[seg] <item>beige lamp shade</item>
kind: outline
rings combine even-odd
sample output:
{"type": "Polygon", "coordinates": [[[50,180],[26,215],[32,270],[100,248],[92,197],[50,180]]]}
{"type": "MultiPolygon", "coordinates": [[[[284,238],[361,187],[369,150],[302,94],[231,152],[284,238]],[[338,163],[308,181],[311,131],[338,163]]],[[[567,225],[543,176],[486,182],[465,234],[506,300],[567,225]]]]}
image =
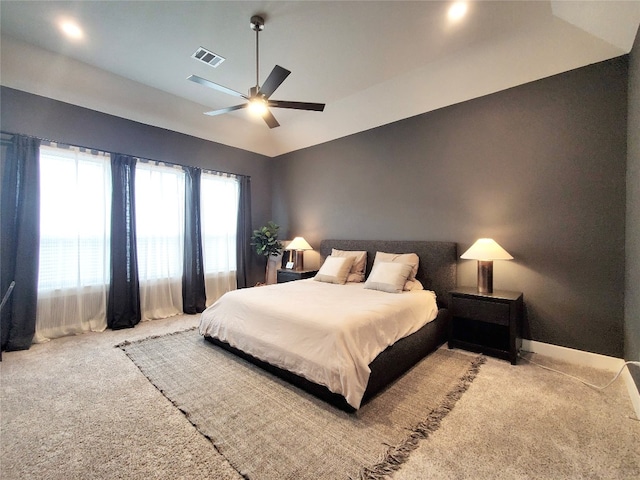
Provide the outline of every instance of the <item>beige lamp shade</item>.
{"type": "Polygon", "coordinates": [[[492,239],[488,238],[480,238],[459,258],[487,261],[498,260],[510,260],[514,258],[496,242],[492,239]]]}
{"type": "Polygon", "coordinates": [[[306,240],[302,237],[296,237],[284,248],[287,250],[312,250],[312,248],[306,240]]]}

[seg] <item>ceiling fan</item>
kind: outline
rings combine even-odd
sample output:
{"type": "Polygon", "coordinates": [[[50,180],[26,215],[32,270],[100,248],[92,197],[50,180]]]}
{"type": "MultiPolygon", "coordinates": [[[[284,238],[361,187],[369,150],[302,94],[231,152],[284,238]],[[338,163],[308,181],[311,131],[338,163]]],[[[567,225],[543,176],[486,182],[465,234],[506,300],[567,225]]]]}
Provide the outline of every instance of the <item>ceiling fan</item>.
{"type": "Polygon", "coordinates": [[[192,81],[227,94],[242,98],[248,101],[242,104],[208,112],[204,114],[214,116],[245,108],[249,108],[253,112],[263,117],[269,128],[274,128],[280,125],[269,109],[270,107],[317,111],[323,111],[326,104],[316,103],[291,101],[273,100],[270,97],[283,82],[291,72],[276,64],[262,86],[259,85],[259,45],[258,40],[259,32],[264,29],[264,19],[258,15],[251,17],[250,24],[251,29],[256,32],[256,85],[250,88],[248,96],[236,91],[193,74],[187,78],[192,81]]]}

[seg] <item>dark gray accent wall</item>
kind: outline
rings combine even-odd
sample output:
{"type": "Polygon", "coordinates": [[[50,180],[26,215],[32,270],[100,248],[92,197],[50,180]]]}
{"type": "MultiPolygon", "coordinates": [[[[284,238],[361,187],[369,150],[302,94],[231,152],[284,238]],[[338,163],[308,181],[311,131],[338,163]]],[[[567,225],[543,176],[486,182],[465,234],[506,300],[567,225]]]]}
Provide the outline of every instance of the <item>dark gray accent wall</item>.
{"type": "MultiPolygon", "coordinates": [[[[268,157],[182,134],[132,121],[6,87],[0,87],[0,128],[4,131],[35,136],[59,142],[136,156],[143,158],[251,176],[252,192],[252,222],[255,228],[266,223],[271,217],[272,189],[271,161],[268,157]]],[[[263,280],[265,268],[256,257],[251,273],[253,283],[263,280]]]]}
{"type": "MultiPolygon", "coordinates": [[[[428,113],[276,158],[274,181],[274,217],[288,237],[302,235],[317,249],[322,238],[456,241],[462,254],[478,237],[492,237],[514,256],[514,261],[494,262],[494,288],[523,291],[526,305],[525,338],[617,357],[623,356],[625,248],[625,185],[627,146],[627,86],[628,58],[624,56],[428,113]]],[[[460,260],[458,270],[458,285],[476,285],[476,262],[460,260]]]]}
{"type": "MultiPolygon", "coordinates": [[[[626,264],[625,317],[624,351],[626,360],[640,361],[640,28],[635,38],[635,42],[629,57],[629,79],[627,161],[626,264]]],[[[640,389],[640,368],[633,365],[629,368],[637,385],[640,389]]]]}

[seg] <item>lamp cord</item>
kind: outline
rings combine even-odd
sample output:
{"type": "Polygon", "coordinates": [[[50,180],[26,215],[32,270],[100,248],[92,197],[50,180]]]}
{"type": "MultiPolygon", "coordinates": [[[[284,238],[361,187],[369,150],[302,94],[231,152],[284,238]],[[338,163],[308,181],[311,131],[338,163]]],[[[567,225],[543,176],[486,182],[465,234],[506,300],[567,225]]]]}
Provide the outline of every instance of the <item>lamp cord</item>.
{"type": "MultiPolygon", "coordinates": [[[[569,374],[540,364],[530,359],[523,357],[519,352],[518,356],[524,360],[543,369],[557,373],[568,377],[578,381],[591,388],[599,391],[603,391],[615,382],[621,374],[623,370],[627,365],[632,364],[640,366],[640,362],[636,361],[626,361],[620,368],[614,377],[606,385],[602,386],[598,386],[590,383],[578,377],[569,374]]],[[[640,419],[632,417],[627,417],[636,421],[640,421],[640,419]]]]}

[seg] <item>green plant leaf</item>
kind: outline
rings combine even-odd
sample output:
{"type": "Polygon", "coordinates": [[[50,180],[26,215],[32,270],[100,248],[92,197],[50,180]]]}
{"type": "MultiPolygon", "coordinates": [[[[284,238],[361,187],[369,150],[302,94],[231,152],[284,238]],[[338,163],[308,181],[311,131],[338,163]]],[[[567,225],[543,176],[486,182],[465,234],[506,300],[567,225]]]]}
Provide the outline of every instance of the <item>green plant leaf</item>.
{"type": "Polygon", "coordinates": [[[265,226],[253,231],[250,244],[254,247],[257,254],[265,256],[278,256],[282,251],[283,245],[277,238],[278,236],[279,226],[272,221],[269,221],[265,226]]]}

